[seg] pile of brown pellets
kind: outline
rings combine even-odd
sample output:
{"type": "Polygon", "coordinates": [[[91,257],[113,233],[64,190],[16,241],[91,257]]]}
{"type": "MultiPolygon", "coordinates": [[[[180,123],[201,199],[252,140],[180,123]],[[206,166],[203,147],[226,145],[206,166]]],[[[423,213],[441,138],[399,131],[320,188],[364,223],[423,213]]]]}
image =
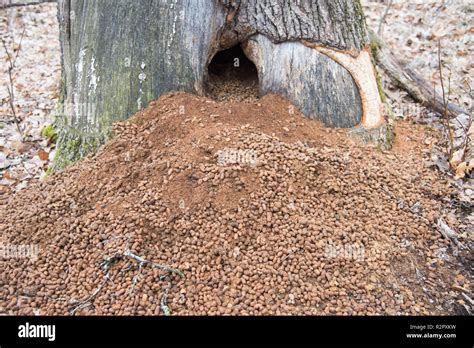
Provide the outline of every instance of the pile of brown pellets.
{"type": "Polygon", "coordinates": [[[385,151],[353,141],[346,130],[326,129],[316,122],[305,118],[288,102],[272,95],[247,103],[218,103],[205,98],[179,93],[164,96],[128,121],[114,125],[115,137],[97,153],[19,193],[0,198],[0,225],[2,250],[0,288],[0,314],[32,315],[296,315],[453,314],[453,286],[468,286],[468,280],[436,226],[449,190],[442,178],[424,163],[433,133],[427,128],[402,122],[396,127],[397,139],[393,150],[385,151]]]}

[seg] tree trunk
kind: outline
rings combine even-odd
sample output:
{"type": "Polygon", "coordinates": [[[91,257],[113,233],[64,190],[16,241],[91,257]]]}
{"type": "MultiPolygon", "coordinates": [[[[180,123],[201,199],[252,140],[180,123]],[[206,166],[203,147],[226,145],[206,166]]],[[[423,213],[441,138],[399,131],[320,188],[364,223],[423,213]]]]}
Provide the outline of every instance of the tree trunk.
{"type": "Polygon", "coordinates": [[[384,123],[381,100],[371,59],[365,22],[359,0],[102,0],[58,0],[63,72],[61,98],[64,108],[58,118],[59,140],[56,165],[60,167],[92,150],[106,139],[113,121],[126,119],[166,92],[177,90],[205,95],[209,64],[218,52],[239,45],[258,70],[259,95],[274,93],[283,95],[296,105],[307,117],[323,121],[327,126],[363,129],[378,128],[384,123]]]}

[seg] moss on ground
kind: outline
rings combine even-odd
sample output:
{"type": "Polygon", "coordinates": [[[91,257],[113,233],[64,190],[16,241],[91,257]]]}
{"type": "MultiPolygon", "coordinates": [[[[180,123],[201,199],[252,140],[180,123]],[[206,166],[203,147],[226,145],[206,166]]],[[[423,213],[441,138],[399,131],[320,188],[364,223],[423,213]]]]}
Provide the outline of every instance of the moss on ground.
{"type": "Polygon", "coordinates": [[[41,134],[44,138],[48,139],[49,142],[55,142],[57,139],[57,134],[54,125],[51,124],[46,126],[42,129],[41,134]]]}

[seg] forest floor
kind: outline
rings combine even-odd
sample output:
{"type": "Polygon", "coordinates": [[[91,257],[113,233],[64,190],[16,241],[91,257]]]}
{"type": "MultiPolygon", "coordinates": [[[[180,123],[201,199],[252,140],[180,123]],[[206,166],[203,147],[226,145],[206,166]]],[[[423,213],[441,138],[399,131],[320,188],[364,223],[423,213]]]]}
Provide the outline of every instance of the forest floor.
{"type": "MultiPolygon", "coordinates": [[[[441,93],[441,88],[438,57],[438,43],[440,43],[440,53],[443,65],[443,78],[446,83],[450,81],[450,100],[466,110],[471,111],[473,107],[474,65],[472,58],[474,54],[474,3],[467,1],[382,1],[362,0],[367,20],[367,25],[380,35],[401,60],[406,62],[408,67],[419,73],[441,93]],[[383,24],[380,29],[381,20],[383,24]]],[[[427,111],[410,104],[405,92],[395,88],[390,88],[389,81],[385,81],[393,107],[403,116],[411,119],[416,118],[420,119],[427,115],[427,111]]]]}
{"type": "Polygon", "coordinates": [[[0,10],[0,30],[10,56],[17,57],[15,67],[12,71],[14,97],[13,102],[21,132],[19,132],[13,117],[8,89],[11,88],[8,70],[8,56],[2,44],[0,48],[0,132],[0,193],[20,190],[28,186],[29,182],[37,180],[44,175],[50,162],[54,156],[54,144],[41,134],[43,129],[53,121],[53,112],[59,96],[60,63],[59,30],[56,15],[56,4],[45,4],[37,6],[31,6],[6,10],[0,10]]]}
{"type": "MultiPolygon", "coordinates": [[[[44,177],[55,150],[55,143],[40,133],[51,121],[58,94],[60,58],[55,4],[44,5],[10,10],[0,20],[9,51],[18,54],[14,78],[16,114],[23,134],[17,131],[8,98],[9,77],[6,64],[0,65],[0,225],[2,246],[39,246],[36,262],[21,259],[5,262],[1,279],[0,314],[159,314],[171,309],[173,314],[326,314],[464,314],[472,311],[471,283],[467,273],[474,220],[472,209],[473,183],[454,181],[451,176],[438,172],[432,162],[433,148],[440,140],[438,119],[385,79],[384,86],[397,117],[395,149],[387,152],[353,143],[343,130],[327,130],[316,123],[288,113],[288,103],[276,97],[230,103],[223,94],[215,97],[223,103],[184,94],[165,97],[129,121],[116,126],[116,137],[99,152],[43,182],[37,179],[44,177]],[[185,277],[162,271],[139,257],[184,271],[185,277]],[[186,105],[186,114],[176,118],[177,105],[186,105]],[[445,231],[455,233],[453,240],[442,238],[445,231]]],[[[381,36],[412,66],[438,87],[437,40],[442,39],[442,58],[451,71],[451,100],[472,111],[472,16],[459,20],[467,5],[455,2],[443,7],[435,2],[419,5],[394,3],[387,13],[381,36]]],[[[367,1],[365,7],[369,23],[376,31],[387,5],[367,1]]],[[[6,53],[0,49],[0,61],[6,61],[6,53]]],[[[247,95],[254,95],[251,85],[247,95]]]]}

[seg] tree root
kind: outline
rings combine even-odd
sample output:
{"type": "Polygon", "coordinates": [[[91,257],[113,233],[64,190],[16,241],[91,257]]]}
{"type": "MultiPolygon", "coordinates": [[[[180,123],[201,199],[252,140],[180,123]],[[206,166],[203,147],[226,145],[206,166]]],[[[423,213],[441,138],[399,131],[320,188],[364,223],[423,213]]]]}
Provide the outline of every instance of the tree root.
{"type": "Polygon", "coordinates": [[[387,150],[391,149],[393,144],[394,138],[394,133],[393,126],[388,122],[377,128],[367,129],[361,125],[354,128],[349,131],[349,133],[353,139],[355,139],[365,144],[372,143],[382,150],[387,150]]]}

